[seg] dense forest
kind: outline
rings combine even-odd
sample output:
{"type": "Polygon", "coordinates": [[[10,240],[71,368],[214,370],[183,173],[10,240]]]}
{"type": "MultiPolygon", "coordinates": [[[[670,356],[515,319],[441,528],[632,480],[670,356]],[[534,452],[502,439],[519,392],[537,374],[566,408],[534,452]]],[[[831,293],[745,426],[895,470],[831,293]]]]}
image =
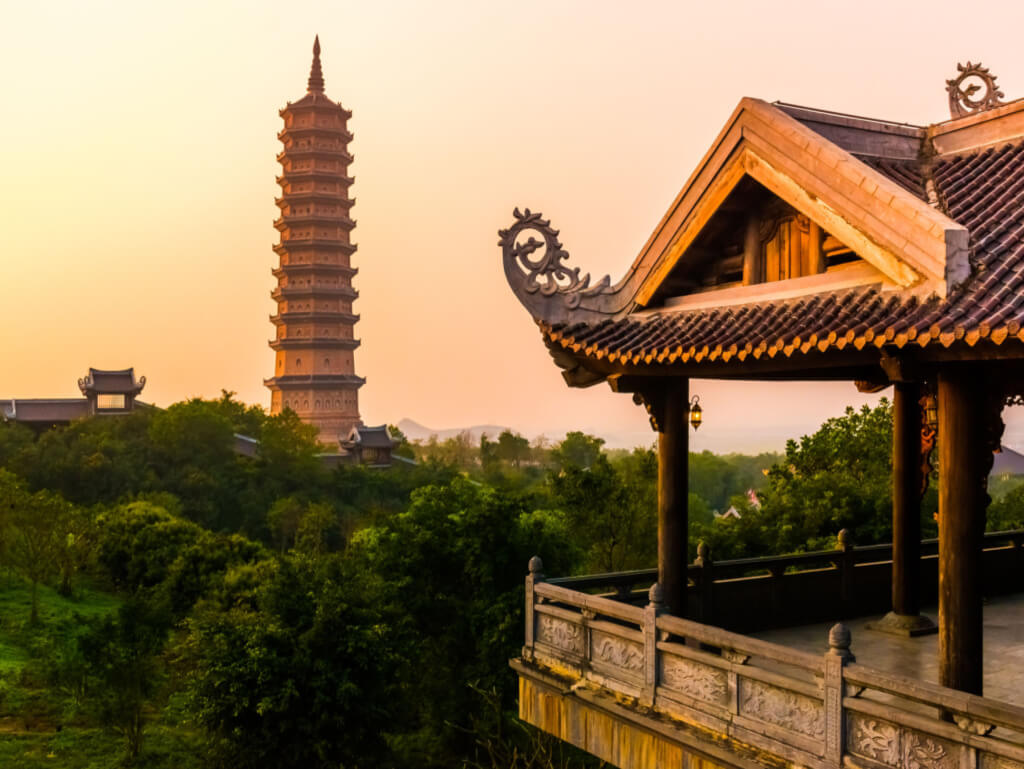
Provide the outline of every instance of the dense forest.
{"type": "MultiPolygon", "coordinates": [[[[324,467],[312,430],[290,412],[272,417],[225,394],[218,401],[193,400],[117,418],[93,418],[37,435],[17,424],[0,423],[0,767],[68,767],[472,767],[532,769],[589,765],[591,759],[525,727],[515,719],[515,678],[506,664],[522,642],[522,587],[528,559],[538,553],[553,576],[652,567],[656,560],[656,456],[652,448],[606,451],[600,439],[576,432],[551,445],[507,432],[472,442],[467,435],[411,445],[393,428],[400,455],[413,459],[383,471],[354,466],[324,467]],[[260,440],[258,456],[243,457],[232,450],[236,432],[260,440]]],[[[849,528],[859,544],[889,540],[891,411],[884,401],[876,409],[849,410],[775,455],[690,455],[690,549],[703,540],[718,560],[832,547],[839,529],[849,528]]],[[[1024,526],[1024,487],[1008,487],[990,509],[990,529],[1024,526]]],[[[924,534],[934,533],[934,491],[921,504],[924,534]]]]}

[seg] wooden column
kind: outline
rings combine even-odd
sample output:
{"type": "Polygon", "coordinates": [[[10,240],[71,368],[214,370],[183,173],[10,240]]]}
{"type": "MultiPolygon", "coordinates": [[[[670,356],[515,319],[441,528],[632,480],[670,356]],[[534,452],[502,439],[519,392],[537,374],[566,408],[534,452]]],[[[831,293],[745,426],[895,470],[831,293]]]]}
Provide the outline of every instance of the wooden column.
{"type": "Polygon", "coordinates": [[[921,400],[922,388],[918,382],[896,381],[894,385],[893,402],[892,469],[893,532],[892,575],[892,610],[882,620],[869,624],[871,629],[904,636],[915,636],[935,632],[937,626],[928,618],[920,615],[920,541],[921,537],[920,506],[923,484],[921,454],[921,400]]]}
{"type": "Polygon", "coordinates": [[[675,616],[685,617],[688,564],[688,414],[689,391],[688,380],[684,379],[665,392],[658,428],[658,573],[668,611],[675,616]]]}
{"type": "Polygon", "coordinates": [[[986,407],[980,372],[962,368],[940,370],[938,383],[939,431],[939,684],[981,696],[983,673],[981,566],[981,546],[987,499],[984,476],[986,443],[984,439],[986,407]]]}
{"type": "Polygon", "coordinates": [[[893,509],[893,541],[892,608],[897,615],[916,616],[920,611],[920,553],[921,451],[920,447],[921,411],[919,402],[921,389],[917,383],[899,382],[894,384],[893,403],[893,453],[892,457],[893,509]]]}

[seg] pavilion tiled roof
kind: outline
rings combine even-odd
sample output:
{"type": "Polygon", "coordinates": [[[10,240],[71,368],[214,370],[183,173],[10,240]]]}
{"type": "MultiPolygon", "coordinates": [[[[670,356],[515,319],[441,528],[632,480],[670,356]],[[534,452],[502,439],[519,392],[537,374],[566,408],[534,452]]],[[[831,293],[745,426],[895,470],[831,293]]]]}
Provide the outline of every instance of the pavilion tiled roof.
{"type": "Polygon", "coordinates": [[[870,166],[969,230],[972,273],[944,298],[862,287],[795,298],[705,309],[676,310],[669,308],[636,312],[617,319],[581,323],[539,324],[548,345],[587,358],[625,364],[679,363],[787,356],[871,345],[896,347],[965,344],[971,347],[984,339],[996,344],[1024,340],[1024,146],[1019,141],[958,156],[918,161],[860,157],[870,166]]]}

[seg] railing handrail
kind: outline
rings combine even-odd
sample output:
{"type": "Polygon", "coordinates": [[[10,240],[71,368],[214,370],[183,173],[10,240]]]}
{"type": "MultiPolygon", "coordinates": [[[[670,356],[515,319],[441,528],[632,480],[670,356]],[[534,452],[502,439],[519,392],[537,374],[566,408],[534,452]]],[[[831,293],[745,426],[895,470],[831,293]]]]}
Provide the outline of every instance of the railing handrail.
{"type": "MultiPolygon", "coordinates": [[[[770,571],[817,562],[834,561],[842,557],[848,557],[854,565],[870,561],[868,556],[877,561],[880,554],[888,555],[883,560],[891,560],[892,543],[882,543],[825,550],[770,556],[733,559],[713,562],[713,569],[717,578],[726,578],[723,573],[741,571],[770,571]]],[[[554,578],[550,579],[549,583],[580,589],[636,584],[656,581],[658,573],[656,568],[554,578]]],[[[1024,545],[1024,528],[995,532],[985,532],[983,539],[983,549],[991,549],[995,546],[1009,544],[1019,539],[1024,545]]],[[[930,557],[938,545],[938,538],[921,539],[922,557],[930,557]]],[[[703,567],[699,564],[688,564],[688,573],[692,576],[699,576],[703,567]]]]}
{"type": "Polygon", "coordinates": [[[1024,707],[991,699],[893,673],[882,672],[859,663],[850,663],[844,669],[844,679],[854,685],[867,687],[884,693],[930,706],[951,711],[1018,731],[1024,730],[1024,707]]]}
{"type": "Polygon", "coordinates": [[[659,614],[656,623],[658,628],[672,634],[689,639],[694,639],[705,644],[799,668],[819,676],[823,669],[821,656],[718,628],[668,614],[659,614]]]}

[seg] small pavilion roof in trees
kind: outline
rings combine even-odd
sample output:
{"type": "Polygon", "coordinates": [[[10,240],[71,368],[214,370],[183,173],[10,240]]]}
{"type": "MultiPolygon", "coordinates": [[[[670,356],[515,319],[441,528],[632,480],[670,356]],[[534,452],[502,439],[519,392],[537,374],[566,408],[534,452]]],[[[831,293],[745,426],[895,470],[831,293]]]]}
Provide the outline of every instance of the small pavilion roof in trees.
{"type": "Polygon", "coordinates": [[[948,86],[952,119],[925,127],[873,120],[785,104],[743,99],[624,277],[613,285],[608,277],[594,283],[569,266],[557,232],[537,213],[516,210],[514,225],[500,234],[505,271],[512,288],[539,326],[545,342],[570,385],[585,386],[625,373],[727,378],[790,377],[831,368],[833,378],[866,379],[888,353],[937,361],[1024,356],[1024,99],[1002,105],[994,77],[970,62],[948,86]],[[965,82],[970,78],[983,81],[982,99],[965,82]]]}

